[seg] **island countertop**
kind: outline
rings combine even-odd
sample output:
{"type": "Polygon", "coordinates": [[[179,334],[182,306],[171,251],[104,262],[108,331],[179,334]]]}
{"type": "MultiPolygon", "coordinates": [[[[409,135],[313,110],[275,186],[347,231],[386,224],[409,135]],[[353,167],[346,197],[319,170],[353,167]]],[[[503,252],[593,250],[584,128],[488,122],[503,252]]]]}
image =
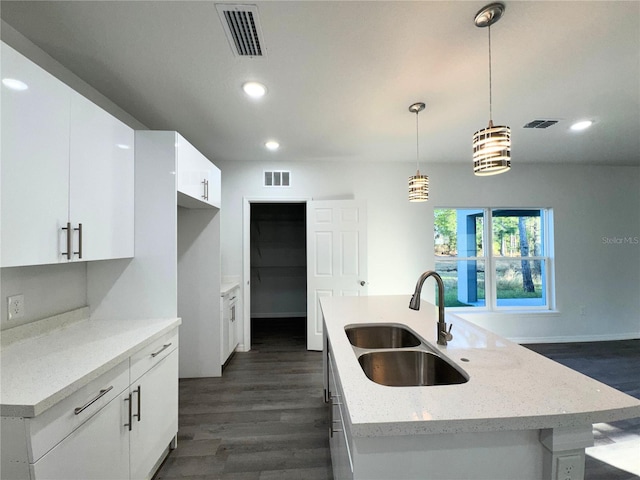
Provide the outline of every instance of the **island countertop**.
{"type": "Polygon", "coordinates": [[[158,338],[180,325],[181,318],[117,321],[80,319],[55,329],[3,345],[0,366],[1,372],[0,407],[2,416],[33,417],[40,414],[158,338]]]}
{"type": "Polygon", "coordinates": [[[473,324],[453,314],[446,313],[447,323],[453,323],[453,339],[445,346],[436,345],[437,307],[423,301],[419,312],[408,308],[410,296],[365,296],[361,297],[323,297],[321,302],[326,334],[331,344],[331,352],[342,387],[352,435],[366,437],[374,436],[568,428],[603,422],[640,417],[640,401],[473,324]],[[415,332],[443,357],[454,363],[468,374],[469,382],[455,385],[408,387],[392,387],[380,385],[368,379],[362,370],[344,330],[346,325],[371,324],[402,324],[415,332]]]}

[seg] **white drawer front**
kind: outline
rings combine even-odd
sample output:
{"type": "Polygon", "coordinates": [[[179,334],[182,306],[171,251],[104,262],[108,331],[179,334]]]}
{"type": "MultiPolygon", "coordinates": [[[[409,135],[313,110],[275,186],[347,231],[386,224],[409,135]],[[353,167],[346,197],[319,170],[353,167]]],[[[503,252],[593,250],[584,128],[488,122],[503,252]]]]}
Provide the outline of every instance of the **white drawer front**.
{"type": "Polygon", "coordinates": [[[125,360],[114,368],[92,381],[65,399],[36,417],[27,419],[27,426],[32,437],[29,459],[31,463],[35,462],[58,443],[90,418],[129,386],[129,360],[125,360]]]}
{"type": "Polygon", "coordinates": [[[130,380],[132,384],[161,360],[166,357],[178,347],[178,329],[176,328],[148,345],[131,357],[131,363],[130,380]]]}
{"type": "Polygon", "coordinates": [[[129,395],[124,391],[120,396],[115,398],[80,427],[73,432],[35,463],[31,465],[33,478],[41,480],[127,480],[129,476],[129,433],[124,425],[126,408],[123,399],[129,395]]]}

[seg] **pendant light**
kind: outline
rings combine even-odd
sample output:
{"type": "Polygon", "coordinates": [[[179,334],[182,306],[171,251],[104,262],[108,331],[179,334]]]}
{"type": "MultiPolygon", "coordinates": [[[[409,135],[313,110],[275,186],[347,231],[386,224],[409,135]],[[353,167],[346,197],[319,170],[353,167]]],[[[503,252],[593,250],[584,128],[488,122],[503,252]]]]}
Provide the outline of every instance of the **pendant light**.
{"type": "Polygon", "coordinates": [[[419,144],[418,140],[419,136],[418,123],[418,113],[425,109],[425,103],[420,102],[409,105],[409,111],[416,114],[416,175],[409,177],[408,188],[409,186],[409,202],[423,202],[428,200],[428,175],[421,175],[419,169],[419,144]]]}
{"type": "Polygon", "coordinates": [[[489,51],[489,119],[488,127],[475,132],[473,136],[473,151],[474,171],[475,175],[482,176],[499,174],[510,170],[511,147],[510,130],[509,126],[494,126],[492,118],[492,81],[491,58],[491,25],[497,22],[503,15],[505,7],[502,3],[493,3],[486,6],[477,13],[474,21],[476,26],[481,28],[488,27],[489,51]]]}

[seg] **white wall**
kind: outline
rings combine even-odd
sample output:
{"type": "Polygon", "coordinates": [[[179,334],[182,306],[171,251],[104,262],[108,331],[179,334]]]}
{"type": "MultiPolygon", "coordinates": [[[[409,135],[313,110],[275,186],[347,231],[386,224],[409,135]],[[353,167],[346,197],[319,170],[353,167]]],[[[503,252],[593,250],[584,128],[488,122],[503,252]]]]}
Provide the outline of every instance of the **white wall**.
{"type": "Polygon", "coordinates": [[[3,330],[85,306],[87,305],[87,275],[86,262],[73,263],[56,265],[2,268],[0,272],[1,298],[1,318],[0,329],[3,330]],[[18,294],[24,294],[25,317],[15,320],[8,321],[7,297],[18,294]]]}
{"type": "Polygon", "coordinates": [[[88,298],[92,318],[102,320],[119,319],[170,318],[177,316],[177,234],[175,134],[171,132],[155,132],[137,131],[135,135],[136,152],[135,177],[135,257],[130,259],[90,262],[87,267],[88,275],[88,298]]]}
{"type": "Polygon", "coordinates": [[[413,205],[407,201],[407,181],[414,168],[412,163],[350,164],[308,162],[267,165],[255,162],[217,163],[223,172],[222,251],[222,275],[242,275],[242,214],[243,198],[353,198],[366,200],[368,207],[368,232],[369,294],[410,294],[421,271],[434,267],[433,246],[433,207],[503,206],[518,207],[550,207],[554,209],[557,313],[472,315],[467,317],[500,334],[521,341],[601,340],[640,337],[640,244],[607,244],[602,237],[640,237],[640,167],[519,165],[515,159],[512,171],[496,177],[474,177],[470,164],[454,165],[428,165],[424,169],[430,176],[430,202],[413,205]],[[288,188],[265,188],[261,186],[263,170],[272,168],[278,170],[291,170],[292,186],[288,188]]]}
{"type": "Polygon", "coordinates": [[[180,330],[180,378],[207,377],[219,377],[222,373],[222,349],[221,342],[226,340],[221,338],[220,289],[220,211],[216,209],[194,209],[178,208],[177,217],[177,243],[178,279],[177,288],[178,314],[182,319],[180,330]]]}

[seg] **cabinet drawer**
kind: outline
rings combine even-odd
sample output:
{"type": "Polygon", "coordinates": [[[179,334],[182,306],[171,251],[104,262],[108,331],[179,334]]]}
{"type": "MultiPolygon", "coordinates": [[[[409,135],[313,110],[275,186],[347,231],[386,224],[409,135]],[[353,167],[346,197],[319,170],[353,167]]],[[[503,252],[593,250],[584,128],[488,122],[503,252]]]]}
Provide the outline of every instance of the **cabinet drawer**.
{"type": "Polygon", "coordinates": [[[129,478],[129,437],[124,422],[125,399],[129,394],[123,392],[104,407],[95,415],[63,440],[31,466],[32,474],[31,478],[38,480],[125,480],[129,478]]]}
{"type": "Polygon", "coordinates": [[[141,376],[176,349],[178,345],[178,329],[176,328],[148,345],[131,357],[130,381],[133,383],[141,376]]]}
{"type": "Polygon", "coordinates": [[[115,367],[78,390],[68,397],[36,417],[25,419],[32,438],[29,454],[29,460],[32,464],[41,457],[63,439],[89,419],[129,386],[129,360],[125,360],[115,367]]]}

